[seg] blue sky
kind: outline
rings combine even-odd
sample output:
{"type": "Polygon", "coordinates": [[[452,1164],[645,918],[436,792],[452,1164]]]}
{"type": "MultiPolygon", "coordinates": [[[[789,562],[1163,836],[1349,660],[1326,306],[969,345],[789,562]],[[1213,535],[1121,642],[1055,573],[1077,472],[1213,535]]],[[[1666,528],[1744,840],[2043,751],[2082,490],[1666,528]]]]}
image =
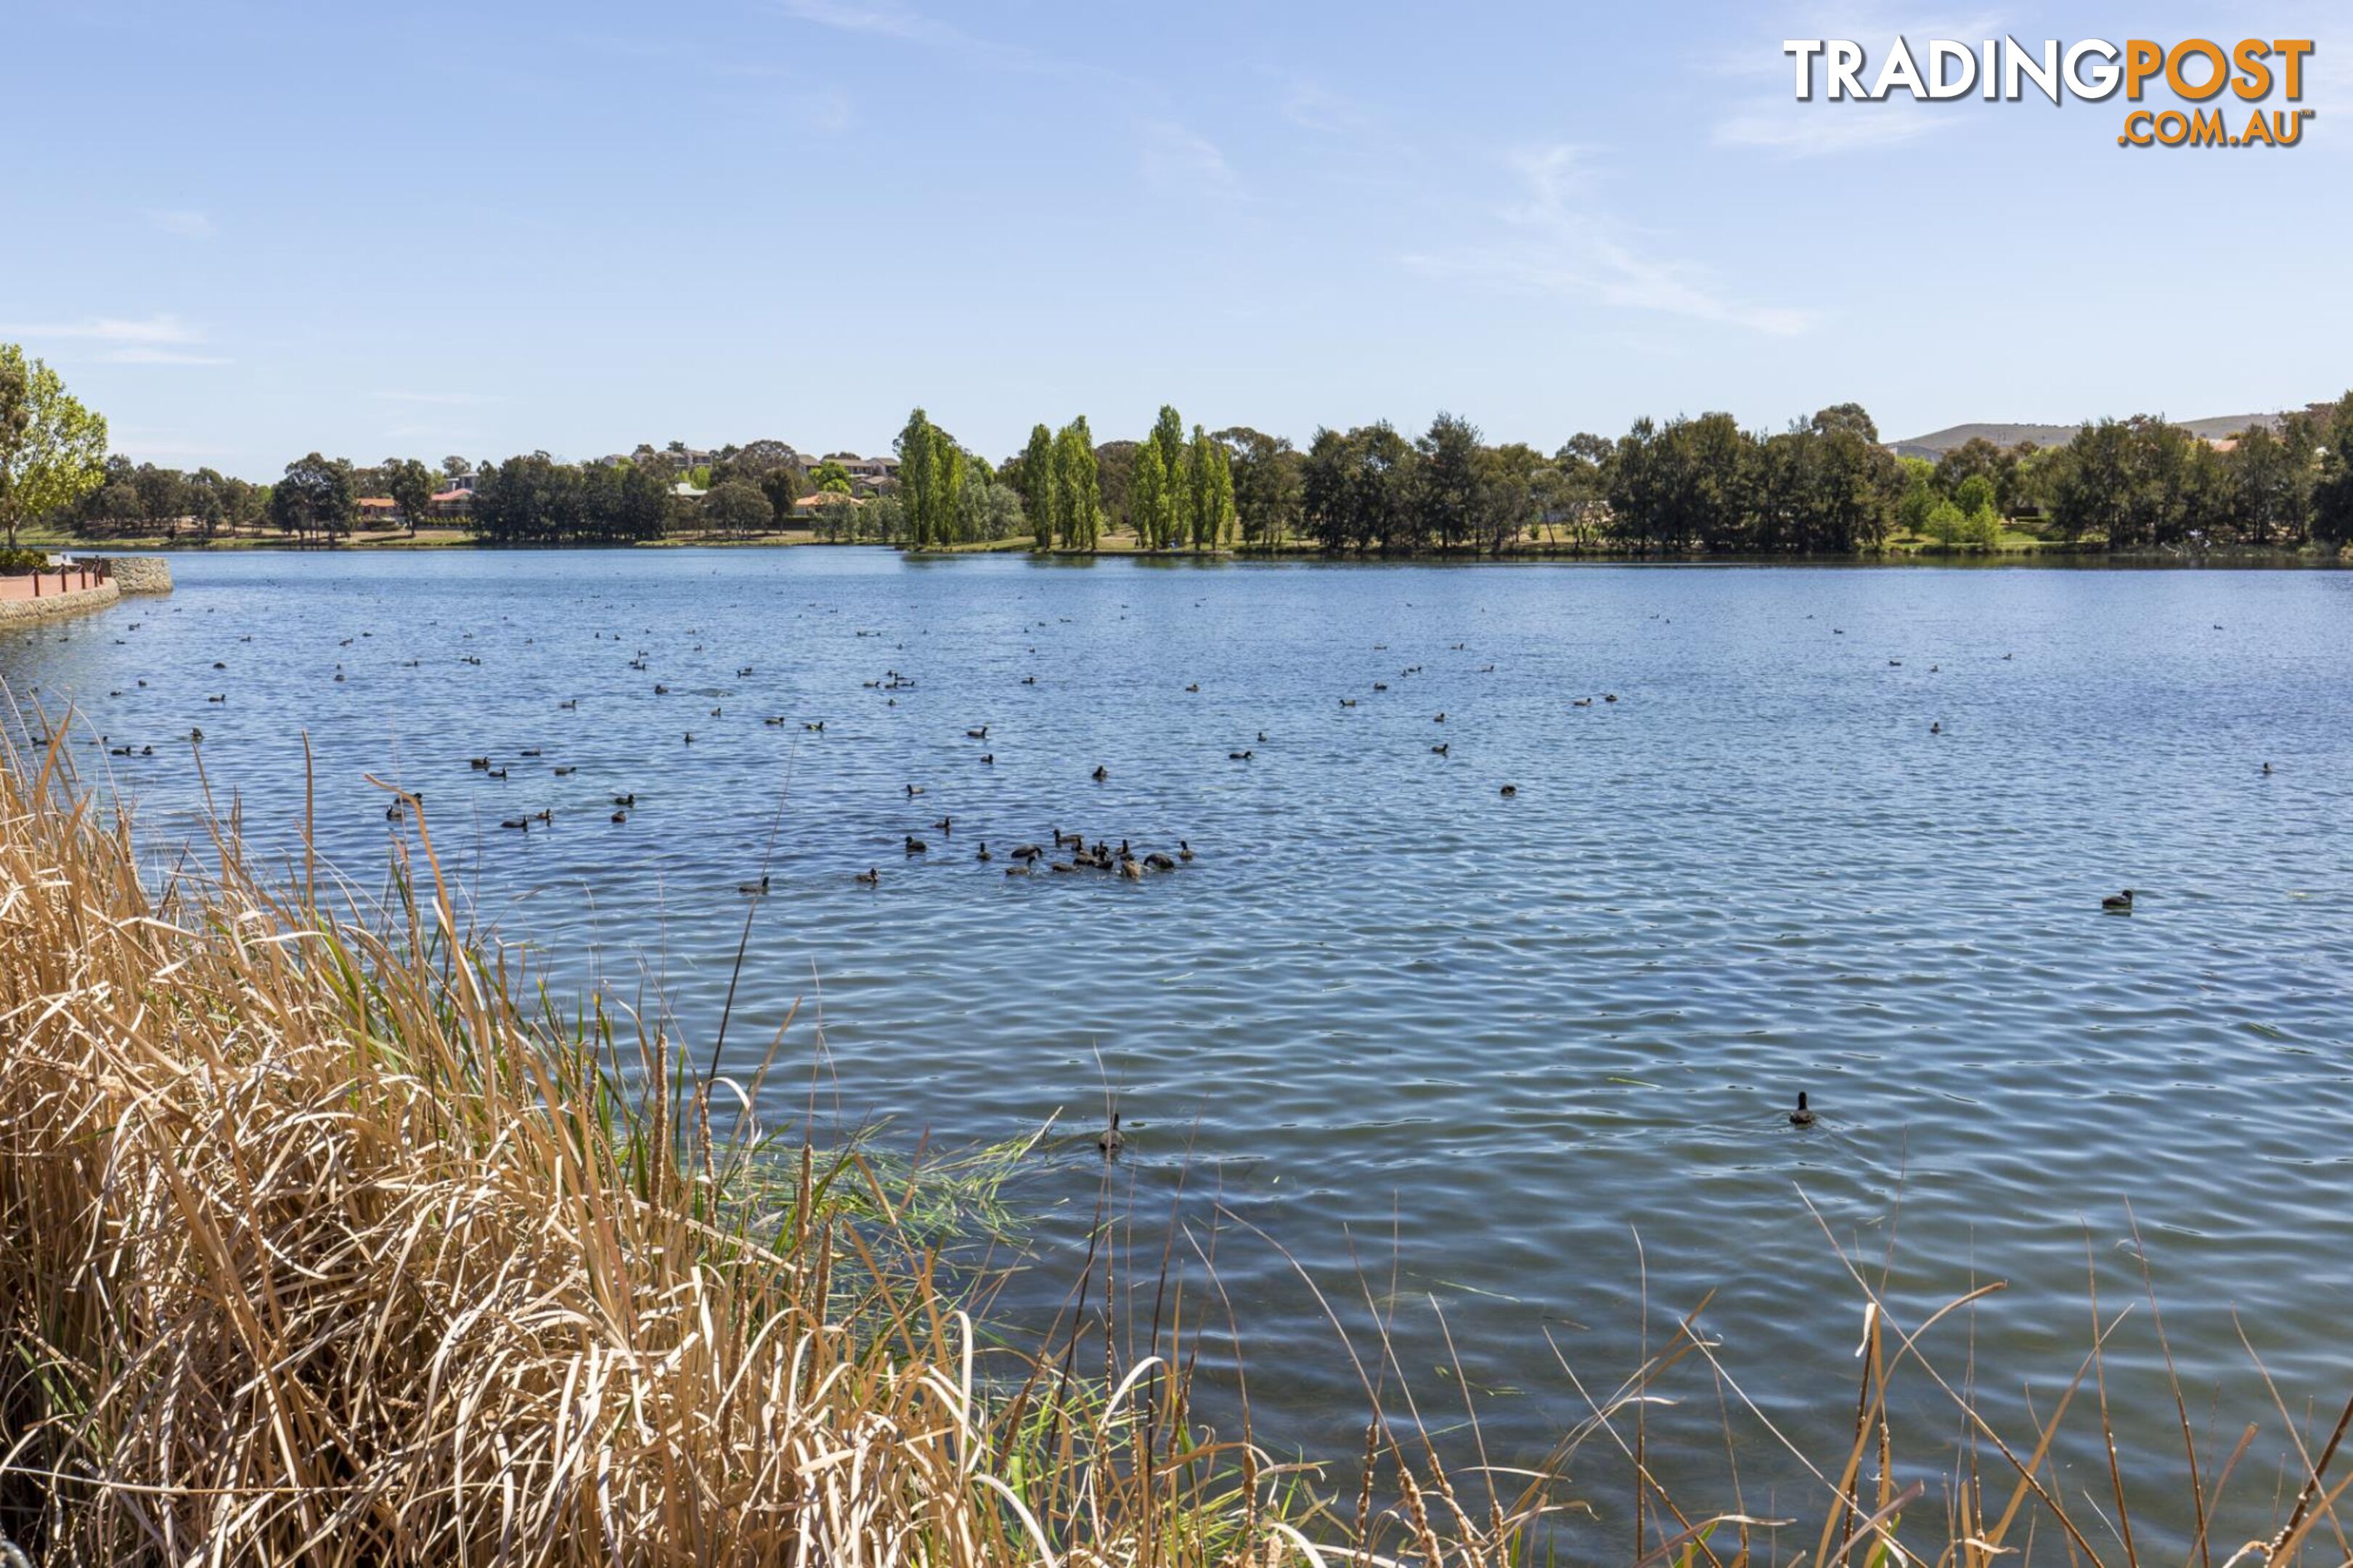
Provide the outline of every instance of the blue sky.
{"type": "Polygon", "coordinates": [[[1548,450],[1577,431],[1718,407],[1772,428],[1831,401],[1862,401],[1892,437],[1972,419],[2056,421],[2148,410],[2191,417],[2302,404],[2352,384],[2353,36],[2332,37],[2330,5],[2039,7],[2033,13],[1875,5],[1247,2],[1144,6],[1046,0],[697,0],[670,5],[4,0],[16,150],[0,196],[0,331],[60,367],[133,457],[269,477],[297,455],[594,455],[649,439],[712,444],[776,436],[806,449],[883,450],[913,404],[987,455],[1015,450],[1032,422],[1087,413],[1099,437],[1142,433],[1164,400],[1213,426],[1245,423],[1304,440],[1318,424],[1421,423],[1441,407],[1548,450]],[[1913,38],[2222,36],[2315,37],[2306,144],[2290,151],[2123,151],[2113,103],[1797,104],[1783,37],[1913,38]]]}

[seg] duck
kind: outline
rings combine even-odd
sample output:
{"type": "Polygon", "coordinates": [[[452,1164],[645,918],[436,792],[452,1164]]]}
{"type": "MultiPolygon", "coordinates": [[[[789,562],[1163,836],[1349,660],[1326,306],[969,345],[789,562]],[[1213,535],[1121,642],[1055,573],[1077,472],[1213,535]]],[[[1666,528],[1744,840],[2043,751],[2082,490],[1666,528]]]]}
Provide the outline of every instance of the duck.
{"type": "Polygon", "coordinates": [[[756,882],[748,882],[738,885],[738,893],[748,896],[763,896],[770,890],[770,876],[764,873],[756,882]]]}
{"type": "Polygon", "coordinates": [[[1155,851],[1146,856],[1143,863],[1145,868],[1156,872],[1169,872],[1176,868],[1176,862],[1165,853],[1155,851]]]}
{"type": "Polygon", "coordinates": [[[826,727],[825,721],[820,720],[813,722],[805,721],[803,726],[804,730],[809,732],[823,733],[826,727]]]}
{"type": "Polygon", "coordinates": [[[1109,775],[1106,768],[1099,764],[1091,775],[1094,782],[1101,783],[1105,782],[1109,775]]]}
{"type": "Polygon", "coordinates": [[[1144,878],[1144,868],[1140,863],[1133,858],[1123,858],[1118,864],[1118,873],[1123,879],[1140,880],[1144,878]]]}
{"type": "Polygon", "coordinates": [[[1450,743],[1440,743],[1430,747],[1431,752],[1443,757],[1450,754],[1450,743]]]}
{"type": "Polygon", "coordinates": [[[1044,853],[1041,847],[1032,843],[1026,843],[1017,847],[1011,853],[1011,858],[1018,861],[1026,862],[1033,862],[1042,858],[1044,853]]]}
{"type": "Polygon", "coordinates": [[[980,862],[988,863],[994,858],[985,840],[978,845],[976,859],[980,862]]]}
{"type": "Polygon", "coordinates": [[[554,776],[562,777],[570,775],[577,771],[575,765],[556,765],[552,770],[554,776]]]}
{"type": "Polygon", "coordinates": [[[880,878],[879,868],[870,868],[867,872],[855,875],[853,880],[860,884],[870,887],[879,887],[880,878]]]}
{"type": "Polygon", "coordinates": [[[1109,1124],[1105,1131],[1097,1135],[1095,1142],[1098,1148],[1108,1157],[1115,1157],[1124,1149],[1124,1136],[1121,1128],[1121,1114],[1115,1107],[1111,1112],[1109,1124]]]}
{"type": "Polygon", "coordinates": [[[528,832],[531,821],[527,816],[503,820],[501,825],[502,828],[528,832]]]}
{"type": "Polygon", "coordinates": [[[984,753],[979,760],[983,765],[994,765],[995,759],[993,753],[984,753]]]}
{"type": "Polygon", "coordinates": [[[1059,874],[1067,874],[1075,873],[1079,868],[1078,865],[1072,862],[1058,862],[1051,863],[1050,868],[1052,872],[1059,874]]]}
{"type": "Polygon", "coordinates": [[[611,797],[611,802],[614,805],[624,808],[634,807],[636,803],[634,792],[625,795],[615,795],[611,797]]]}
{"type": "Polygon", "coordinates": [[[1342,699],[1338,700],[1342,709],[1353,709],[1359,705],[1357,700],[1348,699],[1342,699]]]}
{"type": "Polygon", "coordinates": [[[929,852],[927,842],[908,835],[904,839],[904,853],[910,857],[929,852]]]}
{"type": "Polygon", "coordinates": [[[933,825],[933,828],[946,837],[952,837],[952,824],[953,820],[951,816],[944,816],[942,819],[933,825]]]}
{"type": "Polygon", "coordinates": [[[559,709],[565,710],[576,710],[579,702],[575,700],[565,700],[559,702],[559,709]]]}
{"type": "Polygon", "coordinates": [[[2135,904],[2135,890],[2128,888],[2116,894],[2102,899],[2102,909],[2109,912],[2128,913],[2133,911],[2135,904]]]}
{"type": "Polygon", "coordinates": [[[910,784],[904,786],[907,798],[913,799],[923,795],[924,791],[923,787],[910,784]]]}
{"type": "Polygon", "coordinates": [[[2261,764],[2260,772],[2263,776],[2270,776],[2274,772],[2272,764],[2267,761],[2261,764]]]}
{"type": "Polygon", "coordinates": [[[1033,874],[1033,867],[1027,861],[1006,868],[1004,874],[1008,877],[1026,877],[1033,874]]]}
{"type": "Polygon", "coordinates": [[[1229,760],[1236,761],[1251,761],[1254,756],[1254,752],[1248,749],[1229,752],[1229,760]]]}
{"type": "Polygon", "coordinates": [[[967,738],[984,740],[987,739],[988,725],[983,725],[977,728],[968,729],[965,732],[967,738]]]}
{"type": "Polygon", "coordinates": [[[1800,1090],[1796,1108],[1788,1114],[1791,1125],[1801,1128],[1813,1125],[1817,1120],[1816,1114],[1810,1107],[1807,1092],[1800,1090]]]}
{"type": "Polygon", "coordinates": [[[1941,722],[1940,721],[1932,721],[1931,731],[1932,735],[1941,735],[1941,722]]]}
{"type": "Polygon", "coordinates": [[[1593,699],[1589,698],[1574,700],[1573,706],[1577,708],[1590,708],[1593,704],[1593,699]]]}
{"type": "Polygon", "coordinates": [[[485,771],[485,776],[490,779],[504,781],[510,776],[510,768],[502,766],[499,768],[485,771]]]}
{"type": "Polygon", "coordinates": [[[1190,683],[1185,689],[1187,693],[1198,693],[1200,689],[1198,683],[1190,683]]]}
{"type": "Polygon", "coordinates": [[[608,820],[614,824],[622,824],[628,821],[627,812],[620,810],[615,810],[610,816],[608,820]]]}
{"type": "Polygon", "coordinates": [[[1514,798],[1518,792],[1515,784],[1506,784],[1502,785],[1499,793],[1503,798],[1514,798]]]}
{"type": "Polygon", "coordinates": [[[1445,712],[1441,711],[1433,716],[1433,722],[1441,723],[1446,722],[1446,716],[1445,712]]]}
{"type": "Polygon", "coordinates": [[[1195,858],[1195,853],[1186,840],[1180,839],[1179,844],[1179,859],[1189,864],[1195,858]]]}
{"type": "Polygon", "coordinates": [[[1604,693],[1603,701],[1608,704],[1616,704],[1620,700],[1616,693],[1604,693]]]}

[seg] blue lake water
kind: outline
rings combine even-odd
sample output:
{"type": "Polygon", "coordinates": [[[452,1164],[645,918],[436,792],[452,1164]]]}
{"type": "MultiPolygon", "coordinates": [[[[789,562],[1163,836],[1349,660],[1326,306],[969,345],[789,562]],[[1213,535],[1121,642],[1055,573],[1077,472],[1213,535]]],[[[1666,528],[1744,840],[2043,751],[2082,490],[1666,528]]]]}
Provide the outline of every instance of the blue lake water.
{"type": "MultiPolygon", "coordinates": [[[[1637,1363],[1646,1279],[1651,1342],[1707,1292],[1718,1357],[1779,1426],[1819,1451],[1851,1429],[1861,1301],[1809,1208],[1878,1268],[1910,1316],[1990,1278],[2010,1289],[1931,1342],[1956,1380],[1970,1354],[1997,1410],[2065,1383],[2089,1342],[2088,1268],[2112,1312],[2140,1291],[2126,1205],[2145,1237],[2190,1405],[2222,1451],[2268,1409],[2238,1326],[2295,1401],[2343,1402],[2353,1316],[2353,576],[2340,573],[1072,563],[801,551],[179,556],[175,595],[0,640],[0,673],[18,700],[78,704],[85,769],[111,767],[157,846],[191,831],[194,725],[211,791],[267,843],[300,829],[309,734],[321,847],[362,888],[380,886],[390,827],[369,774],[422,792],[436,847],[500,932],[547,953],[554,983],[663,1001],[687,1038],[709,1041],[750,905],[737,885],[766,872],[730,1031],[733,1064],[754,1062],[796,1002],[774,1114],[821,1099],[829,1115],[959,1147],[1057,1125],[1010,1192],[1040,1217],[1031,1307],[1058,1300],[1104,1173],[1091,1139],[1114,1089],[1132,1138],[1112,1184],[1150,1269],[1176,1212],[1232,1299],[1261,1439],[1347,1457],[1360,1447],[1364,1397],[1295,1262],[1360,1330],[1369,1288],[1433,1425],[1471,1404],[1495,1463],[1526,1463],[1587,1413],[1561,1360],[1599,1394],[1637,1363]],[[1137,884],[1094,873],[1007,879],[1005,852],[1060,829],[1197,858],[1137,884]],[[1800,1132],[1786,1113],[1804,1089],[1821,1120],[1800,1132]],[[2142,890],[2129,918],[2098,909],[2122,886],[2142,890]],[[96,735],[156,754],[108,758],[96,735]]],[[[2115,1338],[2108,1392],[2127,1454],[2179,1443],[2146,1307],[2115,1338]]],[[[1722,1469],[1717,1385],[1700,1366],[1656,1416],[1666,1462],[1722,1469]]],[[[1749,1474],[1789,1508],[1819,1507],[1744,1415],[1735,1419],[1749,1474]]],[[[1945,1463],[1959,1421],[1930,1398],[1913,1464],[1945,1463]]]]}

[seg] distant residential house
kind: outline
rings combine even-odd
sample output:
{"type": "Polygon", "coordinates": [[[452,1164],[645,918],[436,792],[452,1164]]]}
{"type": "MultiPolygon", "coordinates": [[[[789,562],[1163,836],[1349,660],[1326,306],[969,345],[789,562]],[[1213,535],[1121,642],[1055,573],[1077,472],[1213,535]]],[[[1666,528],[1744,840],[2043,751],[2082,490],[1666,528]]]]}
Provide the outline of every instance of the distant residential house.
{"type": "Polygon", "coordinates": [[[798,518],[810,518],[828,504],[844,504],[860,507],[865,503],[858,498],[836,493],[819,492],[797,499],[793,503],[793,510],[798,518]]]}
{"type": "Polygon", "coordinates": [[[396,500],[389,497],[363,497],[355,502],[361,522],[365,526],[383,527],[399,526],[405,521],[396,500]]]}
{"type": "Polygon", "coordinates": [[[853,454],[832,454],[825,461],[839,463],[854,481],[868,483],[896,480],[901,461],[895,457],[862,458],[853,454]]]}
{"type": "MultiPolygon", "coordinates": [[[[453,484],[449,488],[436,493],[428,499],[428,515],[436,519],[463,519],[470,516],[475,496],[470,483],[465,489],[453,484]]],[[[471,475],[463,477],[470,480],[473,479],[471,475]]]]}
{"type": "Polygon", "coordinates": [[[687,480],[681,480],[671,487],[671,495],[681,500],[700,502],[708,493],[707,489],[697,486],[687,480]]]}

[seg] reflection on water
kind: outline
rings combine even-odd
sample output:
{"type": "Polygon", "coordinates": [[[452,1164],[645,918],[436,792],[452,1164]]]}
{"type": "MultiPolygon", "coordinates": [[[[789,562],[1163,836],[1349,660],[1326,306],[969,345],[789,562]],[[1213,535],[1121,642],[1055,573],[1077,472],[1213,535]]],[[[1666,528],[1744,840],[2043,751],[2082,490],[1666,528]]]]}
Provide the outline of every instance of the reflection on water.
{"type": "MultiPolygon", "coordinates": [[[[709,1038],[748,907],[737,886],[767,872],[730,1037],[754,1053],[802,1001],[780,1112],[803,1103],[821,1016],[830,1105],[905,1140],[992,1141],[1065,1120],[1017,1188],[1056,1247],[1091,1215],[1106,1077],[1131,1133],[1115,1181],[1147,1226],[1172,1204],[1198,1228],[1223,1207],[1277,1238],[1363,1322],[1358,1266],[1398,1318],[1399,1356],[1444,1409],[1462,1403],[1430,1303],[1441,1307],[1494,1462],[1525,1463],[1586,1412],[1555,1354],[1605,1388],[1635,1364],[1646,1261],[1652,1338],[1709,1290],[1720,1355],[1778,1424],[1821,1447],[1852,1424],[1855,1297],[1820,1226],[1876,1264],[1894,1239],[1893,1290],[1913,1311],[1993,1277],[2010,1288],[1944,1339],[2010,1410],[2022,1377],[2063,1383],[2088,1341],[2087,1267],[2113,1308],[2138,1290],[2125,1204],[2146,1236],[2191,1404],[2229,1427],[2259,1415],[2232,1312],[2284,1386],[2341,1395],[2353,1287],[2352,883],[2342,826],[2353,785],[2353,577],[2333,574],[1080,565],[797,552],[181,558],[177,595],[0,642],[0,670],[18,697],[74,698],[95,732],[157,753],[107,758],[160,841],[193,821],[192,725],[212,791],[280,844],[300,826],[308,731],[323,847],[372,887],[389,828],[371,773],[423,793],[437,847],[501,929],[549,955],[556,980],[661,996],[691,1034],[709,1038]],[[1198,858],[1166,876],[1004,876],[1006,851],[1058,829],[1198,858]],[[2139,911],[2104,917],[2099,898],[2129,884],[2139,911]],[[1821,1120],[1799,1132],[1786,1113],[1803,1088],[1821,1120]]],[[[1282,1256],[1228,1221],[1218,1269],[1243,1322],[1260,1435],[1279,1446],[1353,1453],[1363,1402],[1324,1316],[1282,1256]]],[[[2162,1450],[2176,1422],[2150,1332],[2120,1331],[2108,1383],[2124,1441],[2162,1450]]],[[[1704,1376],[1659,1431],[1705,1454],[1719,1415],[1704,1376]]],[[[1750,1447],[1759,1492],[1792,1475],[1750,1447]]]]}

